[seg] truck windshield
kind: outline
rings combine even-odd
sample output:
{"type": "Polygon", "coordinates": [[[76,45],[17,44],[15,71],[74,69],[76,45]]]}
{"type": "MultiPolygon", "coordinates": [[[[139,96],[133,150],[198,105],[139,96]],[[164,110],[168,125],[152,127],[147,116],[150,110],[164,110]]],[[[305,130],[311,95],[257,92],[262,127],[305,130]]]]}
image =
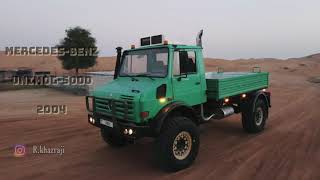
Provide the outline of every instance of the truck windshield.
{"type": "Polygon", "coordinates": [[[134,51],[126,52],[125,51],[122,64],[119,75],[122,76],[134,76],[139,77],[137,76],[156,77],[164,77],[167,75],[168,59],[168,49],[166,48],[159,48],[157,49],[138,50],[134,51]]]}

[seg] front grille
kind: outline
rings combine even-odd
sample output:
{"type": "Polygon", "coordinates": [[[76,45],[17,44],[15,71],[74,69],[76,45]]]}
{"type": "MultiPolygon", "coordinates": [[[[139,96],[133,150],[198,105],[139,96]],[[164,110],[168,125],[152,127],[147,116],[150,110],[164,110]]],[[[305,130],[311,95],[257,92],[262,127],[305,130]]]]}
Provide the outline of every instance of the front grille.
{"type": "Polygon", "coordinates": [[[121,95],[120,99],[99,98],[95,97],[94,102],[95,100],[95,107],[94,107],[96,112],[109,116],[113,118],[124,120],[128,120],[130,121],[134,120],[134,103],[133,98],[135,97],[131,96],[121,95]]]}

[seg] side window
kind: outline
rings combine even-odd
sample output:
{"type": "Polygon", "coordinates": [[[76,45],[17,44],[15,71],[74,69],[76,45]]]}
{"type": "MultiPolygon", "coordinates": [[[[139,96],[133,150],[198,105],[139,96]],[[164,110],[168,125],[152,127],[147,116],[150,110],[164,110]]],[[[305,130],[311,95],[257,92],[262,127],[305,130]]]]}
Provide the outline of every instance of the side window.
{"type": "Polygon", "coordinates": [[[188,56],[187,65],[186,73],[195,73],[197,72],[196,59],[195,52],[193,51],[189,51],[187,52],[188,56]]]}
{"type": "Polygon", "coordinates": [[[177,51],[175,52],[174,53],[174,70],[173,75],[188,74],[197,72],[196,63],[195,52],[193,51],[177,51]]]}

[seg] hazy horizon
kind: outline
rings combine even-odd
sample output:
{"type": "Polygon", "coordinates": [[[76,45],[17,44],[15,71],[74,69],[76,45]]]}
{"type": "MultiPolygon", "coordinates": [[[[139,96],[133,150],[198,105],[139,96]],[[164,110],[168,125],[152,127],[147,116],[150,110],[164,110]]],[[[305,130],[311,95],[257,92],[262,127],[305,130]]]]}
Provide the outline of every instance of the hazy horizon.
{"type": "Polygon", "coordinates": [[[320,16],[320,2],[315,0],[286,0],[278,1],[274,0],[264,1],[237,0],[221,1],[217,0],[181,1],[174,1],[164,0],[160,2],[151,3],[147,0],[133,1],[117,1],[113,0],[105,1],[94,0],[90,1],[76,0],[63,1],[35,0],[26,1],[20,0],[2,0],[0,8],[0,18],[1,22],[0,35],[0,50],[4,50],[8,46],[55,46],[65,35],[65,29],[76,26],[80,26],[90,30],[97,41],[102,56],[115,56],[115,47],[120,46],[126,49],[132,44],[138,45],[139,38],[150,35],[163,34],[170,41],[176,43],[195,44],[196,35],[200,29],[204,29],[203,41],[204,47],[204,56],[210,58],[232,59],[265,58],[278,58],[282,59],[302,57],[320,52],[320,23],[316,23],[320,16]]]}

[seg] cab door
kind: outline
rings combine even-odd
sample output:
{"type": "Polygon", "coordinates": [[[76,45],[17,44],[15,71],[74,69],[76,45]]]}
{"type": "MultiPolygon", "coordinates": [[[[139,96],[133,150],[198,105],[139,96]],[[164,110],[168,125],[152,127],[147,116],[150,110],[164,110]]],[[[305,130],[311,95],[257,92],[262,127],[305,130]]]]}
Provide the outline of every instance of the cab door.
{"type": "Polygon", "coordinates": [[[174,51],[173,62],[173,76],[172,80],[174,101],[181,101],[191,106],[201,103],[202,98],[201,95],[201,85],[199,70],[199,66],[197,62],[196,56],[196,52],[193,50],[182,50],[178,51],[174,51]]]}

